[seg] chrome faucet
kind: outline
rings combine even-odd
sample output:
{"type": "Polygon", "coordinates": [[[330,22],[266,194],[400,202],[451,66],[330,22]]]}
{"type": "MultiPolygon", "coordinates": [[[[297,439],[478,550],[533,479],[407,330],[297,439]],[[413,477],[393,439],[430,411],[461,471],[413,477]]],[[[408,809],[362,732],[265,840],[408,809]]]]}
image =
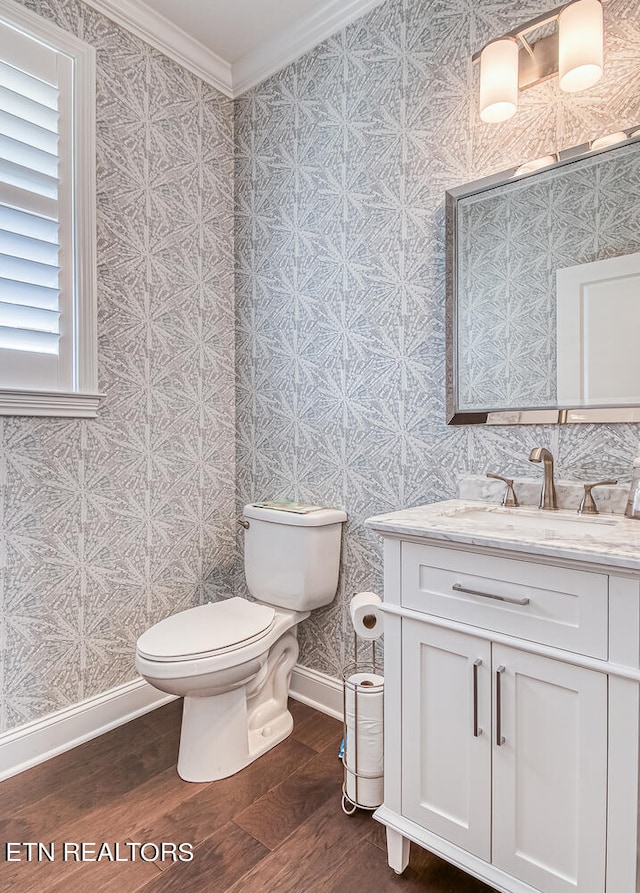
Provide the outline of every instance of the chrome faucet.
{"type": "Polygon", "coordinates": [[[554,481],[554,463],[552,454],[548,449],[541,447],[535,447],[531,452],[529,459],[531,462],[544,463],[544,477],[541,491],[539,507],[545,510],[553,510],[557,509],[557,499],[554,481]]]}

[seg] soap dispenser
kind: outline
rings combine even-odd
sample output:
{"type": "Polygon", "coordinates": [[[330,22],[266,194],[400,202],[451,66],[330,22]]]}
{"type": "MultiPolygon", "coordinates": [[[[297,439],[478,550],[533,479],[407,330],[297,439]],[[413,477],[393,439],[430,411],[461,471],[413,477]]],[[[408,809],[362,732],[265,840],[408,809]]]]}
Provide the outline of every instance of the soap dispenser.
{"type": "Polygon", "coordinates": [[[625,511],[625,516],[631,518],[640,520],[640,456],[633,461],[633,467],[632,480],[628,499],[625,511]]]}

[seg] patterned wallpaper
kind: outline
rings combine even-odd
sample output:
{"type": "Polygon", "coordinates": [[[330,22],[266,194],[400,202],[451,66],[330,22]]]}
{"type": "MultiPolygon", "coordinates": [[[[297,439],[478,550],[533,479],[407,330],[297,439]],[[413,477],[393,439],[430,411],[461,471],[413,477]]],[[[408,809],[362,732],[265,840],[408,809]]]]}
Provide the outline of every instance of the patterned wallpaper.
{"type": "Polygon", "coordinates": [[[638,426],[476,429],[453,429],[444,425],[444,189],[640,120],[640,3],[620,0],[605,6],[608,34],[606,78],[587,94],[559,95],[553,82],[525,93],[518,115],[502,126],[481,125],[476,114],[476,83],[469,56],[485,41],[549,7],[539,0],[391,0],[236,101],[235,317],[233,271],[233,103],[77,0],[22,0],[27,5],[91,42],[98,50],[99,378],[106,398],[97,421],[3,419],[0,428],[0,730],[19,725],[132,678],[135,639],[150,622],[198,602],[242,591],[241,538],[234,540],[235,512],[248,499],[291,497],[344,506],[349,513],[338,598],[302,625],[301,663],[337,675],[353,642],[346,606],[353,592],[381,586],[381,547],[362,522],[372,513],[453,495],[460,473],[494,469],[535,477],[525,457],[536,443],[552,447],[561,474],[572,478],[623,475],[640,447],[638,426]]]}
{"type": "Polygon", "coordinates": [[[338,597],[332,605],[313,614],[300,631],[302,664],[336,675],[353,646],[346,602],[358,590],[381,587],[381,544],[362,524],[371,514],[453,496],[460,473],[494,471],[535,478],[539,472],[526,461],[532,445],[548,445],[557,457],[560,476],[575,479],[628,475],[631,460],[640,450],[640,428],[634,425],[545,427],[455,428],[445,426],[444,273],[444,190],[640,121],[640,2],[617,0],[604,6],[607,34],[604,80],[584,94],[561,94],[554,80],[524,93],[516,116],[502,125],[482,125],[477,114],[477,75],[469,59],[482,44],[554,5],[538,0],[389,0],[383,5],[236,101],[236,239],[238,500],[291,497],[344,506],[349,514],[338,597]]]}
{"type": "Polygon", "coordinates": [[[92,44],[97,50],[97,150],[99,317],[99,387],[106,395],[96,420],[3,418],[0,426],[0,732],[134,678],[135,639],[151,622],[229,590],[233,567],[234,468],[233,167],[233,103],[141,41],[75,0],[29,0],[26,5],[92,44]]]}
{"type": "Polygon", "coordinates": [[[467,197],[458,202],[458,213],[461,254],[459,273],[459,408],[464,410],[527,407],[552,407],[557,405],[557,354],[564,346],[557,343],[556,292],[556,271],[563,268],[640,251],[640,143],[617,148],[602,156],[585,157],[576,165],[539,173],[534,178],[508,183],[493,192],[467,197]]]}

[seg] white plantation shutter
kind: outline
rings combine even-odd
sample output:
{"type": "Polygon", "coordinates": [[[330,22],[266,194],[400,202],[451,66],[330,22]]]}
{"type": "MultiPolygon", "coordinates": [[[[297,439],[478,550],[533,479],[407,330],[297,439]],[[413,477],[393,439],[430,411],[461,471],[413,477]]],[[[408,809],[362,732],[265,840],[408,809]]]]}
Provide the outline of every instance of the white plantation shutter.
{"type": "Polygon", "coordinates": [[[65,171],[66,157],[73,158],[69,121],[62,114],[61,91],[71,87],[72,60],[61,53],[3,23],[0,27],[0,376],[3,386],[63,388],[71,386],[70,363],[61,343],[61,314],[73,309],[73,303],[62,292],[65,282],[65,271],[61,269],[60,238],[72,237],[68,224],[69,189],[71,182],[65,171]]]}
{"type": "MultiPolygon", "coordinates": [[[[0,389],[66,393],[95,393],[95,235],[93,179],[86,178],[93,173],[93,51],[79,40],[21,7],[4,0],[0,8],[0,389]],[[78,140],[78,123],[91,127],[91,133],[78,140]]],[[[25,410],[27,414],[88,415],[82,411],[48,412],[41,400],[36,411],[25,410]]],[[[7,414],[3,396],[0,390],[0,413],[7,414]]],[[[14,392],[10,409],[16,405],[14,392]]]]}

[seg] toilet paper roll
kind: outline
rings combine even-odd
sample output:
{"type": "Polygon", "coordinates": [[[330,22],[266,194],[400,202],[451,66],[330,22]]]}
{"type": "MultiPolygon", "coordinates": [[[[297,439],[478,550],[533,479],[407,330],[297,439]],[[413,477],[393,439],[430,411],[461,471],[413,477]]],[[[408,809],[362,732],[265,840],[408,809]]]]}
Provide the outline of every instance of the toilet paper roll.
{"type": "Polygon", "coordinates": [[[346,679],[345,704],[346,746],[345,744],[346,793],[349,800],[359,805],[372,808],[381,805],[383,801],[383,713],[384,679],[380,675],[368,673],[355,673],[346,679]]]}
{"type": "Polygon", "coordinates": [[[355,632],[359,637],[369,640],[377,640],[383,634],[383,615],[381,610],[382,600],[375,592],[360,592],[351,599],[350,606],[350,613],[355,632]]]}

